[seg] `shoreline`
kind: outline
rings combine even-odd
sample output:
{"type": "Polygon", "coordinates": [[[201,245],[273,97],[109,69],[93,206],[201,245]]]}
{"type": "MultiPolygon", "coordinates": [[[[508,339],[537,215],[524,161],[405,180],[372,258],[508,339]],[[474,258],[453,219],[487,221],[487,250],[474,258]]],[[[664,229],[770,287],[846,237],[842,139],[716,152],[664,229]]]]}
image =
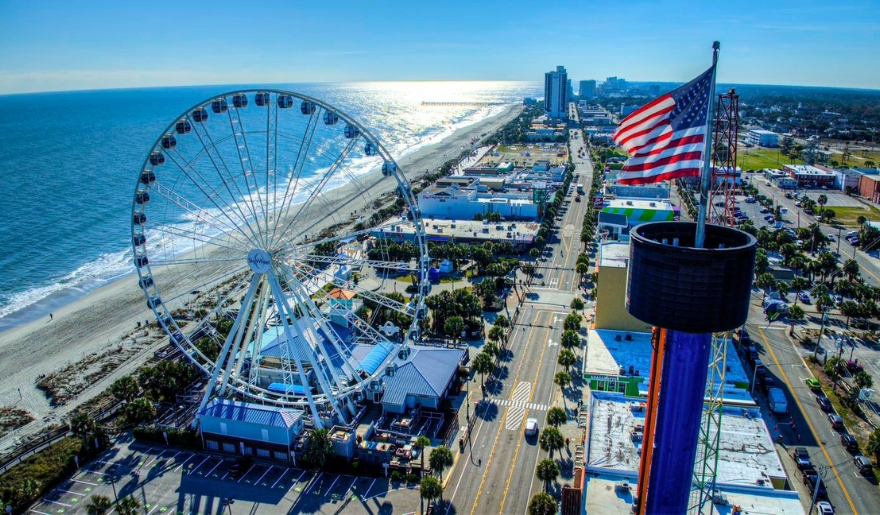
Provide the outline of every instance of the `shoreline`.
{"type": "MultiPolygon", "coordinates": [[[[0,406],[15,406],[30,411],[36,420],[0,439],[0,451],[12,447],[14,439],[36,432],[47,423],[56,423],[92,396],[102,391],[114,380],[131,372],[153,353],[143,352],[85,390],[74,399],[60,407],[52,407],[43,392],[36,387],[37,376],[54,372],[68,364],[77,362],[88,355],[134,344],[127,336],[135,330],[136,322],[156,318],[147,305],[133,273],[96,288],[61,306],[53,294],[21,310],[35,312],[32,320],[0,331],[0,363],[4,364],[0,376],[0,406]],[[51,311],[53,320],[47,319],[51,311]]],[[[497,114],[456,130],[446,138],[418,149],[396,161],[410,182],[427,172],[434,171],[446,161],[458,156],[462,146],[470,143],[471,138],[491,134],[521,112],[521,106],[513,105],[497,114]]],[[[161,345],[167,344],[167,336],[159,339],[161,345]]]]}

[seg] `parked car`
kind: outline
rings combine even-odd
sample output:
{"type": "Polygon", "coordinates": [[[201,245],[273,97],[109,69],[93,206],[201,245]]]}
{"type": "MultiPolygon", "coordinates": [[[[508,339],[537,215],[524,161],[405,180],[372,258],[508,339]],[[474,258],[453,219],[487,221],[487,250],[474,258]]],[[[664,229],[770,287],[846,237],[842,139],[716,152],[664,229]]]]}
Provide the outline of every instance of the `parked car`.
{"type": "Polygon", "coordinates": [[[802,291],[798,293],[798,296],[799,300],[805,304],[810,304],[811,302],[810,295],[806,292],[802,291]]]}
{"type": "Polygon", "coordinates": [[[237,459],[229,469],[228,473],[231,478],[237,478],[248,471],[253,464],[253,459],[248,456],[244,456],[237,459]]]}
{"type": "Polygon", "coordinates": [[[762,375],[766,373],[766,368],[761,359],[755,359],[754,365],[755,367],[755,371],[757,375],[762,375]]]}
{"type": "Polygon", "coordinates": [[[814,470],[810,473],[805,473],[803,481],[808,490],[812,493],[815,491],[818,498],[827,499],[827,491],[825,487],[824,481],[820,481],[820,475],[814,470]]]}
{"type": "Polygon", "coordinates": [[[827,501],[816,501],[816,511],[818,515],[834,515],[835,512],[833,506],[827,501]]]}
{"type": "Polygon", "coordinates": [[[821,389],[821,384],[819,380],[815,378],[811,377],[805,379],[805,382],[810,389],[816,391],[820,391],[821,389]]]}
{"type": "Polygon", "coordinates": [[[868,475],[872,473],[872,464],[870,460],[866,457],[862,455],[857,455],[853,457],[853,463],[862,475],[868,475]]]}
{"type": "Polygon", "coordinates": [[[829,413],[828,418],[832,428],[837,429],[843,429],[844,426],[842,418],[838,414],[834,413],[829,413]]]}
{"type": "Polygon", "coordinates": [[[823,411],[832,411],[832,405],[830,401],[826,396],[822,395],[817,395],[816,398],[817,403],[823,411]]]}
{"type": "Polygon", "coordinates": [[[796,201],[798,202],[795,202],[795,206],[799,208],[803,205],[802,204],[800,201],[796,201]]]}
{"type": "Polygon", "coordinates": [[[795,461],[799,470],[804,470],[812,466],[811,460],[808,452],[805,447],[795,447],[792,452],[792,457],[795,461]]]}
{"type": "Polygon", "coordinates": [[[860,372],[864,370],[862,365],[856,360],[848,360],[846,363],[846,367],[849,372],[853,374],[860,372]]]}
{"type": "Polygon", "coordinates": [[[758,211],[762,214],[765,214],[770,212],[769,208],[763,207],[758,211]]]}
{"type": "Polygon", "coordinates": [[[858,451],[859,449],[858,443],[855,437],[849,434],[843,433],[840,437],[841,444],[849,451],[858,451]]]}
{"type": "Polygon", "coordinates": [[[757,200],[753,197],[749,196],[750,197],[746,197],[745,202],[748,203],[755,203],[756,201],[757,200]]]}
{"type": "Polygon", "coordinates": [[[791,199],[793,197],[791,192],[786,192],[784,196],[785,196],[786,199],[791,199]]]}

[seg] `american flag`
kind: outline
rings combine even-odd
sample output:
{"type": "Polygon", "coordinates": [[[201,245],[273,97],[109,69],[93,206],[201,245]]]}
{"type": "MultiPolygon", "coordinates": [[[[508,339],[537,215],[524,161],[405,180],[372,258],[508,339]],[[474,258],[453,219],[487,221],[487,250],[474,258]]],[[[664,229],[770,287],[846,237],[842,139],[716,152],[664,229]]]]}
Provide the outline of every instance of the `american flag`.
{"type": "Polygon", "coordinates": [[[653,183],[683,177],[700,175],[706,135],[707,115],[714,70],[714,66],[690,82],[660,97],[629,115],[620,124],[613,136],[614,142],[623,147],[631,156],[622,168],[617,181],[623,184],[638,184],[653,183]]]}

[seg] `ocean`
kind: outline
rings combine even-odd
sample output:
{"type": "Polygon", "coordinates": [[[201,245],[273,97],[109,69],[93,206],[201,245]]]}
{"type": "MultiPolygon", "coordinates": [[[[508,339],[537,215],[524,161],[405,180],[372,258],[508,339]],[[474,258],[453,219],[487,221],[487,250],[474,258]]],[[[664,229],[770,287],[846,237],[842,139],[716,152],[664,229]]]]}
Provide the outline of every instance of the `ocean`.
{"type": "MultiPolygon", "coordinates": [[[[0,96],[0,254],[0,331],[43,317],[106,283],[133,272],[130,236],[132,193],[145,158],[165,128],[193,106],[227,91],[260,87],[256,85],[234,85],[67,92],[0,96]]],[[[498,113],[504,106],[475,107],[471,106],[423,107],[421,102],[520,102],[524,96],[541,96],[541,84],[520,82],[390,82],[386,83],[295,84],[261,86],[289,90],[314,97],[345,112],[375,134],[396,159],[451,135],[456,130],[498,113]]]]}

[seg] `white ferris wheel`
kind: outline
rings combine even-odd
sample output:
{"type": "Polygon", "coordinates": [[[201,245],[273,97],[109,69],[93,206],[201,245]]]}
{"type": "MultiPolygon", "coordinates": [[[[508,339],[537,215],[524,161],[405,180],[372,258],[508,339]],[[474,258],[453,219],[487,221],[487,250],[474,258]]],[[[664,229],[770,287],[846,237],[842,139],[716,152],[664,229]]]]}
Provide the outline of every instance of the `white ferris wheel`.
{"type": "Polygon", "coordinates": [[[263,89],[230,92],[197,104],[174,120],[156,141],[139,171],[132,206],[131,230],[134,259],[140,285],[160,325],[193,363],[211,377],[202,407],[213,395],[300,409],[315,427],[351,421],[365,392],[418,336],[420,318],[424,318],[429,262],[426,237],[410,185],[389,154],[372,134],[345,113],[315,98],[287,91],[263,89]],[[389,293],[385,277],[392,271],[415,278],[405,294],[389,293]]]}

